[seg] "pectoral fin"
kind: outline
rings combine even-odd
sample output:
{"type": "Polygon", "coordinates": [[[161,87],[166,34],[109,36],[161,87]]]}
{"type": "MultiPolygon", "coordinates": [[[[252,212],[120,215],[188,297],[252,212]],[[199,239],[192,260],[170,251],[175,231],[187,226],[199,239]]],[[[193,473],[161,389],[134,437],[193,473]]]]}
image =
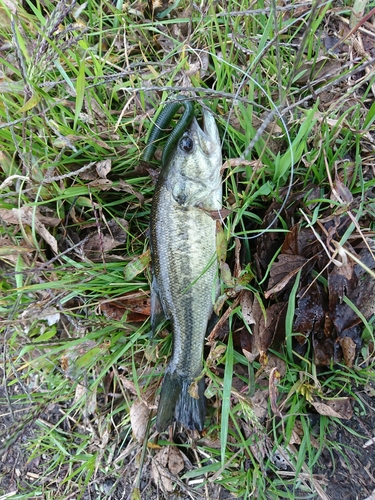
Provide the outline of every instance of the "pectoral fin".
{"type": "Polygon", "coordinates": [[[154,335],[159,324],[166,319],[168,319],[163,309],[162,303],[160,297],[159,291],[156,279],[154,277],[152,282],[151,289],[151,320],[152,334],[154,335]]]}

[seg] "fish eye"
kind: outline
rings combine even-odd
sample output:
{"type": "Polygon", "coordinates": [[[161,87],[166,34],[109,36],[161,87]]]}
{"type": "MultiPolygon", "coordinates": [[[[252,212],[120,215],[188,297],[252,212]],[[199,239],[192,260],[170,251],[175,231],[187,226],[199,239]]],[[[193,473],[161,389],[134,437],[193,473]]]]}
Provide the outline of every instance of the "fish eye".
{"type": "Polygon", "coordinates": [[[179,144],[180,148],[186,153],[190,153],[192,152],[194,147],[194,143],[192,139],[191,138],[187,136],[184,136],[180,139],[179,144]]]}

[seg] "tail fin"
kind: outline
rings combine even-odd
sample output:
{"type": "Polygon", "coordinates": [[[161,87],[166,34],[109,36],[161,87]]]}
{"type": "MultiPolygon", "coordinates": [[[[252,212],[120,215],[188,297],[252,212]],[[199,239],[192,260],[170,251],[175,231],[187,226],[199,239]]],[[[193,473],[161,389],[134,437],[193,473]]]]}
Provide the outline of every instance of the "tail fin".
{"type": "Polygon", "coordinates": [[[205,388],[204,377],[198,381],[198,398],[192,397],[189,393],[189,388],[193,380],[182,376],[175,372],[171,373],[166,372],[163,382],[158,409],[156,427],[159,432],[165,430],[174,420],[190,429],[202,430],[204,425],[206,409],[204,393],[205,388]]]}

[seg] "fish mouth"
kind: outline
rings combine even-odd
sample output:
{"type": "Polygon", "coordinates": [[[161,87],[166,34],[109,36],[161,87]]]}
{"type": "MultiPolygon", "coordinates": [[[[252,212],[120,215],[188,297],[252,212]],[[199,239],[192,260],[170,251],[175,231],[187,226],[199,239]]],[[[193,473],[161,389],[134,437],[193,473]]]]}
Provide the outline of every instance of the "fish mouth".
{"type": "Polygon", "coordinates": [[[198,139],[199,144],[202,150],[205,154],[210,155],[218,149],[221,151],[221,145],[220,138],[214,116],[209,110],[203,109],[203,120],[202,118],[203,129],[197,122],[196,118],[193,118],[191,125],[190,130],[198,139]]]}

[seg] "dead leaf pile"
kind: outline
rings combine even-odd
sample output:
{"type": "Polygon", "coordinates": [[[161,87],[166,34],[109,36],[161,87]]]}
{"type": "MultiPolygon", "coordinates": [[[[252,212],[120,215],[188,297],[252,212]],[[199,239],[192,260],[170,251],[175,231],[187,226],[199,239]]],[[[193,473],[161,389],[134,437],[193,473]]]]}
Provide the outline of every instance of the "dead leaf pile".
{"type": "MultiPolygon", "coordinates": [[[[238,294],[229,311],[241,305],[242,322],[238,321],[233,329],[235,346],[240,349],[251,362],[258,358],[265,368],[268,364],[268,351],[270,347],[277,349],[285,342],[285,320],[291,293],[298,276],[298,283],[295,292],[295,308],[292,328],[293,336],[293,349],[303,357],[311,344],[315,365],[328,366],[332,363],[344,363],[349,367],[353,366],[362,346],[363,321],[369,320],[375,313],[375,256],[375,246],[371,238],[360,232],[359,227],[367,223],[357,224],[349,239],[342,245],[342,237],[353,224],[353,216],[350,210],[358,201],[346,195],[347,189],[338,175],[332,186],[331,196],[342,204],[333,212],[329,208],[315,224],[310,224],[310,220],[306,215],[303,199],[307,191],[294,193],[288,208],[282,215],[291,228],[287,233],[267,231],[256,239],[254,257],[258,280],[265,283],[264,295],[256,294],[246,289],[237,290],[232,282],[232,291],[238,294]]],[[[262,227],[267,228],[281,205],[275,202],[268,210],[264,217],[262,227]]],[[[245,265],[240,256],[241,252],[236,250],[233,266],[238,276],[245,265]]],[[[229,266],[221,266],[224,282],[229,286],[233,280],[229,266]]],[[[309,199],[319,198],[317,186],[309,186],[309,199]]],[[[275,222],[272,228],[279,229],[279,223],[275,222]]],[[[223,313],[222,319],[228,316],[228,310],[223,313]]],[[[221,319],[215,330],[217,334],[221,319]]]]}
{"type": "MultiPolygon", "coordinates": [[[[293,224],[286,236],[279,236],[283,233],[265,233],[258,239],[255,258],[257,265],[259,279],[263,280],[268,268],[268,264],[280,247],[281,251],[271,266],[266,290],[261,304],[259,297],[254,297],[251,310],[249,312],[249,298],[243,299],[241,304],[253,333],[251,355],[245,353],[250,359],[259,356],[262,363],[266,363],[265,353],[269,347],[285,337],[285,315],[292,288],[300,274],[296,296],[295,312],[293,326],[295,350],[303,355],[310,341],[313,347],[314,360],[317,365],[329,365],[332,359],[335,363],[344,362],[349,367],[353,366],[362,343],[363,317],[368,321],[375,312],[375,285],[374,274],[370,271],[375,268],[374,247],[371,239],[357,233],[342,247],[339,242],[352,221],[351,215],[344,211],[338,215],[334,214],[321,219],[319,223],[312,226],[307,225],[303,216],[298,222],[293,224]]],[[[294,206],[286,216],[287,220],[293,214],[297,204],[295,200],[294,206]]],[[[263,225],[267,227],[269,221],[266,214],[263,225]]]]}

